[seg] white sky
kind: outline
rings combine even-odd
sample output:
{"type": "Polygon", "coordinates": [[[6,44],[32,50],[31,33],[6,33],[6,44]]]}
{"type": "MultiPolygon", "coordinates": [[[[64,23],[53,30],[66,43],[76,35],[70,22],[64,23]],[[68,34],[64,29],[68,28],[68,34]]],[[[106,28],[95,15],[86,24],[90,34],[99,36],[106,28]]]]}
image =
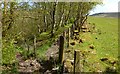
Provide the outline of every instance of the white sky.
{"type": "MultiPolygon", "coordinates": [[[[90,14],[98,13],[103,12],[118,12],[118,3],[120,0],[103,0],[103,4],[101,5],[97,5],[96,8],[91,11],[90,14]]],[[[120,4],[120,3],[119,2],[119,4],[120,4]]],[[[119,11],[120,11],[120,10],[119,9],[119,11]]]]}

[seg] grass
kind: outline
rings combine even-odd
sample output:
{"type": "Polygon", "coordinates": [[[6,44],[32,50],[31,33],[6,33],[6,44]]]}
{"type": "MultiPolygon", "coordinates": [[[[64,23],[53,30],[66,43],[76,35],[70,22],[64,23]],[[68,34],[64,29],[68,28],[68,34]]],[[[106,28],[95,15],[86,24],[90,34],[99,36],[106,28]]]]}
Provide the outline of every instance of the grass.
{"type": "Polygon", "coordinates": [[[113,66],[108,62],[118,60],[118,20],[117,18],[113,18],[99,17],[89,17],[88,19],[88,23],[89,21],[92,25],[94,22],[95,26],[95,30],[94,32],[96,33],[85,32],[87,33],[80,33],[80,38],[84,39],[84,42],[80,44],[76,44],[73,49],[77,49],[83,51],[92,51],[97,54],[88,53],[87,56],[88,57],[84,59],[88,62],[84,65],[83,70],[85,72],[92,72],[96,71],[94,72],[99,71],[97,72],[102,71],[106,71],[107,67],[114,68],[112,67],[116,67],[117,69],[116,65],[113,66]],[[106,61],[104,61],[104,62],[99,59],[103,58],[106,57],[110,60],[106,61]],[[90,45],[94,45],[94,49],[90,49],[89,47],[90,45]]]}
{"type": "MultiPolygon", "coordinates": [[[[97,34],[93,35],[91,35],[95,44],[98,51],[99,52],[102,52],[103,54],[99,56],[105,56],[106,53],[110,54],[108,55],[115,58],[117,58],[118,54],[118,20],[115,18],[109,18],[95,17],[90,17],[89,20],[89,22],[94,23],[95,23],[97,29],[101,30],[101,35],[97,34]],[[97,38],[97,39],[94,38],[98,37],[97,38]]],[[[99,54],[101,53],[97,53],[99,54]]]]}
{"type": "Polygon", "coordinates": [[[52,42],[48,40],[48,42],[47,42],[43,45],[37,49],[37,57],[41,59],[41,60],[45,60],[46,59],[45,54],[48,48],[51,46],[52,42]]]}
{"type": "MultiPolygon", "coordinates": [[[[80,38],[84,39],[84,42],[79,44],[76,40],[76,45],[71,47],[71,49],[75,49],[83,51],[84,51],[86,52],[82,52],[86,54],[85,56],[86,56],[83,60],[87,61],[85,62],[87,63],[83,62],[81,62],[85,64],[82,71],[87,72],[106,71],[107,67],[114,68],[112,67],[117,67],[115,66],[117,65],[113,66],[109,63],[110,61],[119,60],[117,59],[118,57],[118,20],[115,18],[96,17],[89,17],[88,20],[91,24],[94,23],[95,23],[95,27],[96,27],[94,32],[95,32],[94,34],[89,32],[84,33],[80,33],[80,38]],[[103,58],[106,57],[110,60],[104,62],[99,59],[103,58]],[[95,47],[94,49],[90,49],[89,47],[90,45],[94,45],[95,47]],[[91,51],[89,54],[88,51],[91,51]],[[95,53],[97,54],[92,54],[95,53]]],[[[51,45],[53,41],[57,38],[59,37],[56,37],[52,40],[50,40],[49,35],[48,33],[42,33],[40,36],[40,38],[44,38],[45,41],[47,39],[44,44],[37,49],[37,58],[42,59],[40,60],[44,60],[46,59],[45,54],[47,50],[51,45]],[[47,35],[49,36],[46,36],[47,35]]],[[[62,29],[61,29],[57,31],[56,34],[58,33],[60,34],[62,29]]],[[[67,29],[70,26],[66,26],[67,29]]],[[[73,56],[69,58],[73,59],[72,58],[73,56]]],[[[44,40],[42,39],[41,39],[39,40],[44,40]]],[[[73,53],[72,53],[70,54],[75,54],[73,53]]],[[[14,68],[13,71],[15,70],[14,68]]]]}

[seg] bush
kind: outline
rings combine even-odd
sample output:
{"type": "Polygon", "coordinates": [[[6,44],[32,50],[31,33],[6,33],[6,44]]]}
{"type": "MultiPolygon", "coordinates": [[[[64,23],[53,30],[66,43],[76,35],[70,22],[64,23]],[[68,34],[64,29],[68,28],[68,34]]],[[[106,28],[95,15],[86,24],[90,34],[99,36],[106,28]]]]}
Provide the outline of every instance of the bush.
{"type": "Polygon", "coordinates": [[[2,43],[2,64],[13,64],[14,63],[16,59],[15,55],[15,51],[16,49],[13,43],[14,43],[14,40],[7,41],[3,40],[2,41],[3,45],[2,43]]]}

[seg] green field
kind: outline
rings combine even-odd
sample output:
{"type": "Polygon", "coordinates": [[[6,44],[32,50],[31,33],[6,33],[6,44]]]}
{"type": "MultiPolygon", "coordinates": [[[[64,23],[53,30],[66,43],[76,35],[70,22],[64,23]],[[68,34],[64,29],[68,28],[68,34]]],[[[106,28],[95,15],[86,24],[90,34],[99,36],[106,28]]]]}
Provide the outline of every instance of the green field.
{"type": "Polygon", "coordinates": [[[99,17],[89,17],[88,20],[88,24],[89,22],[92,26],[93,22],[95,25],[95,30],[91,32],[82,33],[80,34],[80,38],[82,38],[84,40],[82,44],[76,42],[76,46],[73,47],[73,49],[75,49],[80,50],[85,52],[83,53],[87,52],[86,54],[85,63],[83,67],[83,72],[102,72],[100,71],[105,72],[112,71],[112,72],[116,70],[117,70],[117,63],[115,63],[119,60],[117,59],[118,57],[118,20],[117,18],[113,18],[99,17]],[[105,58],[107,58],[107,60],[103,61],[100,60],[105,58]],[[94,48],[95,49],[91,49],[90,46],[93,46],[94,48]],[[115,62],[114,64],[112,63],[115,62]]]}
{"type": "Polygon", "coordinates": [[[101,56],[105,56],[105,54],[107,54],[112,57],[117,58],[118,54],[117,56],[118,52],[118,19],[116,18],[109,18],[95,17],[91,17],[87,20],[90,21],[88,22],[95,23],[97,31],[98,30],[100,30],[101,34],[99,35],[100,34],[91,35],[92,37],[93,38],[97,37],[99,39],[95,40],[97,39],[93,39],[93,42],[94,42],[99,53],[97,53],[101,56]],[[100,55],[101,51],[103,53],[104,54],[100,55]]]}

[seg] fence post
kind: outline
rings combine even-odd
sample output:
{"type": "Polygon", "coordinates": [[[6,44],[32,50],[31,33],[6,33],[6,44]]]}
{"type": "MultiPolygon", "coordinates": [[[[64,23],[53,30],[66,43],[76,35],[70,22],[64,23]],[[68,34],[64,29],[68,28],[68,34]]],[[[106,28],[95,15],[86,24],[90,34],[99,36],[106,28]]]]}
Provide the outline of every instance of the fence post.
{"type": "Polygon", "coordinates": [[[68,28],[68,38],[67,47],[69,47],[70,43],[70,28],[68,28]]]}
{"type": "Polygon", "coordinates": [[[73,32],[74,30],[74,26],[72,24],[71,29],[71,34],[70,34],[72,39],[73,39],[74,33],[73,32]]]}
{"type": "Polygon", "coordinates": [[[36,36],[34,34],[34,56],[36,59],[36,36]]]}
{"type": "Polygon", "coordinates": [[[65,40],[66,38],[66,31],[63,31],[63,36],[65,40]]]}
{"type": "Polygon", "coordinates": [[[80,72],[78,73],[82,72],[80,70],[80,51],[79,50],[75,50],[74,52],[74,74],[75,74],[75,72],[80,72]]]}
{"type": "Polygon", "coordinates": [[[62,36],[60,36],[60,40],[59,51],[59,63],[61,66],[61,67],[60,70],[61,68],[60,73],[64,72],[63,71],[63,56],[64,44],[64,37],[62,36]]]}

